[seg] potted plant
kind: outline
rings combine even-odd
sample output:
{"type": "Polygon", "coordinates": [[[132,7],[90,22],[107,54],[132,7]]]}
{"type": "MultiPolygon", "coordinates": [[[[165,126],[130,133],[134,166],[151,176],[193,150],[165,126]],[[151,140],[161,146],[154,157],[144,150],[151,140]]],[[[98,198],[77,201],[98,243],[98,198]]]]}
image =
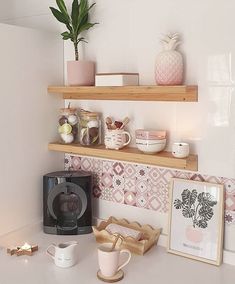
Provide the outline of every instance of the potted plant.
{"type": "Polygon", "coordinates": [[[182,199],[175,199],[174,203],[174,207],[179,210],[182,210],[183,217],[191,219],[192,225],[187,227],[185,232],[187,239],[195,243],[199,243],[202,241],[205,229],[208,227],[208,223],[213,217],[214,213],[213,208],[217,203],[213,198],[211,194],[207,192],[207,193],[203,192],[199,193],[194,188],[191,192],[189,189],[184,189],[181,195],[182,199]]]}
{"type": "Polygon", "coordinates": [[[88,0],[80,0],[80,4],[77,0],[73,0],[71,14],[69,13],[64,1],[65,0],[56,0],[57,5],[58,9],[50,7],[50,9],[55,18],[66,26],[67,30],[61,34],[64,41],[65,40],[70,40],[73,42],[75,54],[75,61],[67,61],[68,83],[70,85],[94,85],[95,79],[95,63],[91,61],[79,60],[79,56],[78,47],[79,43],[83,42],[87,42],[84,37],[81,36],[81,33],[88,30],[98,23],[89,23],[89,11],[94,7],[95,3],[89,6],[88,0]]]}

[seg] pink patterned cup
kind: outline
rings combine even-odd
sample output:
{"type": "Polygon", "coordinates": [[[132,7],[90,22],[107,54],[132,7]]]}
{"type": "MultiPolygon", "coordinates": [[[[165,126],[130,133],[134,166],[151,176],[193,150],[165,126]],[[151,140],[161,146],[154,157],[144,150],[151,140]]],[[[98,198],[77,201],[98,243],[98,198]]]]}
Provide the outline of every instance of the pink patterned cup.
{"type": "Polygon", "coordinates": [[[125,249],[121,250],[115,249],[113,251],[109,251],[112,244],[105,244],[98,248],[98,261],[100,270],[103,276],[107,277],[111,277],[115,275],[119,270],[128,264],[131,258],[131,253],[130,251],[125,249]],[[122,254],[127,254],[128,256],[127,260],[123,263],[124,264],[119,265],[120,255],[122,254]]]}

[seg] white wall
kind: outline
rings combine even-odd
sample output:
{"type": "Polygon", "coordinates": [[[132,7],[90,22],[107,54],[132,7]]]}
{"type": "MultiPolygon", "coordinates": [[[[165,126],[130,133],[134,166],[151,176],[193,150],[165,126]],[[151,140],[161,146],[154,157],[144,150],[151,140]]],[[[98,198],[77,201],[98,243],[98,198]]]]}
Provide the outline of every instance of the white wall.
{"type": "MultiPolygon", "coordinates": [[[[235,111],[234,86],[235,76],[234,71],[235,63],[234,58],[235,42],[232,29],[235,23],[234,15],[235,2],[230,0],[225,2],[220,0],[177,1],[141,0],[114,0],[110,1],[98,0],[93,18],[93,20],[101,23],[88,33],[87,38],[89,43],[80,48],[83,59],[95,60],[97,64],[97,72],[139,72],[141,84],[154,84],[154,64],[157,53],[161,50],[159,39],[162,33],[171,32],[179,32],[182,36],[182,42],[181,50],[185,56],[186,68],[186,84],[199,84],[199,103],[121,102],[113,101],[92,101],[72,102],[79,107],[103,112],[103,116],[112,116],[117,119],[127,116],[131,118],[130,129],[133,135],[135,129],[143,127],[162,129],[167,129],[169,134],[168,149],[170,149],[172,142],[180,140],[188,141],[191,145],[192,151],[199,154],[199,173],[221,177],[235,178],[235,111]]],[[[99,199],[96,203],[96,215],[101,218],[106,218],[111,215],[128,218],[162,226],[165,234],[167,223],[167,214],[161,214],[124,205],[110,204],[99,199]]],[[[225,249],[235,251],[234,241],[235,233],[235,226],[226,226],[225,243],[225,249]]],[[[69,43],[65,44],[65,61],[73,59],[73,46],[69,43]]]]}
{"type": "MultiPolygon", "coordinates": [[[[93,20],[101,23],[90,31],[87,37],[89,43],[84,45],[81,50],[84,59],[96,60],[98,72],[140,72],[140,84],[154,84],[154,64],[157,53],[161,50],[159,39],[162,33],[170,32],[179,32],[182,36],[182,42],[181,50],[185,56],[186,68],[186,84],[199,84],[199,103],[192,103],[124,102],[108,102],[98,101],[77,103],[81,107],[104,112],[104,116],[110,115],[116,118],[122,118],[128,115],[131,119],[130,127],[133,134],[135,129],[143,127],[166,129],[169,134],[168,150],[173,142],[181,140],[188,141],[191,145],[193,151],[199,154],[199,172],[206,174],[235,178],[235,134],[234,127],[235,123],[234,74],[235,63],[234,59],[235,41],[232,35],[232,28],[235,23],[233,12],[235,8],[235,2],[230,0],[225,2],[220,0],[194,1],[183,0],[179,1],[139,0],[98,0],[94,13],[93,20]]],[[[65,61],[73,58],[72,44],[66,43],[65,61]]]]}
{"type": "Polygon", "coordinates": [[[47,94],[47,86],[50,84],[61,84],[63,81],[63,46],[61,41],[54,34],[28,29],[0,24],[0,28],[1,46],[0,51],[0,76],[1,96],[0,127],[1,131],[0,146],[0,155],[1,159],[0,166],[0,234],[13,230],[24,225],[38,221],[42,219],[42,175],[50,171],[63,168],[63,163],[62,156],[51,153],[47,150],[48,141],[53,140],[56,134],[56,120],[59,108],[63,102],[60,98],[47,94]]]}
{"type": "MultiPolygon", "coordinates": [[[[9,0],[5,1],[2,1],[1,5],[0,14],[0,22],[10,24],[27,27],[36,28],[41,30],[52,31],[60,31],[60,27],[55,19],[52,15],[49,9],[49,5],[50,6],[56,7],[55,0],[40,1],[36,0],[9,0]]],[[[71,4],[73,0],[67,0],[66,3],[71,4]]]]}

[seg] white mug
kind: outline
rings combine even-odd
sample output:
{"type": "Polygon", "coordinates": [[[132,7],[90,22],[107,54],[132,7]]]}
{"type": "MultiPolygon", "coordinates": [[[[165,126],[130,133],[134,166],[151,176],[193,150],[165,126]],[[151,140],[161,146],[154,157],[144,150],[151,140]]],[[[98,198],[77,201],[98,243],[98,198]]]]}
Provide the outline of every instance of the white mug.
{"type": "Polygon", "coordinates": [[[115,275],[119,270],[128,264],[131,258],[131,253],[129,250],[125,249],[121,250],[115,249],[112,251],[110,251],[110,244],[106,244],[98,248],[98,261],[100,270],[102,275],[106,277],[111,277],[115,275]],[[123,264],[119,265],[120,255],[122,254],[127,254],[127,259],[123,264]]]}
{"type": "Polygon", "coordinates": [[[116,129],[118,130],[107,130],[105,134],[105,145],[107,149],[113,149],[118,150],[129,144],[131,141],[131,136],[128,132],[121,129],[116,129]],[[128,140],[125,138],[128,137],[128,140]]]}
{"type": "Polygon", "coordinates": [[[180,142],[178,143],[174,143],[172,147],[172,155],[177,158],[185,158],[189,156],[189,144],[187,143],[180,142]]]}
{"type": "Polygon", "coordinates": [[[73,241],[70,242],[62,243],[61,243],[57,245],[53,244],[48,247],[47,250],[47,254],[51,257],[53,258],[55,265],[59,267],[66,268],[70,267],[76,264],[78,259],[77,258],[77,249],[78,243],[73,241]],[[54,249],[54,253],[53,253],[49,250],[52,248],[54,249]]]}

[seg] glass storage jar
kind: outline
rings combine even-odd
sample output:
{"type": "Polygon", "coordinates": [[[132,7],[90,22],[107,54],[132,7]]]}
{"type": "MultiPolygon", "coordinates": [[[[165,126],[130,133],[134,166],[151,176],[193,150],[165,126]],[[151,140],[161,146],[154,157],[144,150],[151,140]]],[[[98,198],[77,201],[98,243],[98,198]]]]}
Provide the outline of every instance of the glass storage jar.
{"type": "Polygon", "coordinates": [[[80,121],[80,134],[79,132],[80,140],[80,144],[86,146],[98,145],[101,144],[101,125],[100,114],[96,112],[91,112],[82,110],[79,115],[80,121]]]}
{"type": "Polygon", "coordinates": [[[70,108],[70,106],[67,108],[61,108],[60,110],[60,114],[58,122],[59,123],[58,130],[62,143],[69,144],[75,142],[76,142],[78,133],[78,120],[77,109],[75,108],[70,108]]]}

